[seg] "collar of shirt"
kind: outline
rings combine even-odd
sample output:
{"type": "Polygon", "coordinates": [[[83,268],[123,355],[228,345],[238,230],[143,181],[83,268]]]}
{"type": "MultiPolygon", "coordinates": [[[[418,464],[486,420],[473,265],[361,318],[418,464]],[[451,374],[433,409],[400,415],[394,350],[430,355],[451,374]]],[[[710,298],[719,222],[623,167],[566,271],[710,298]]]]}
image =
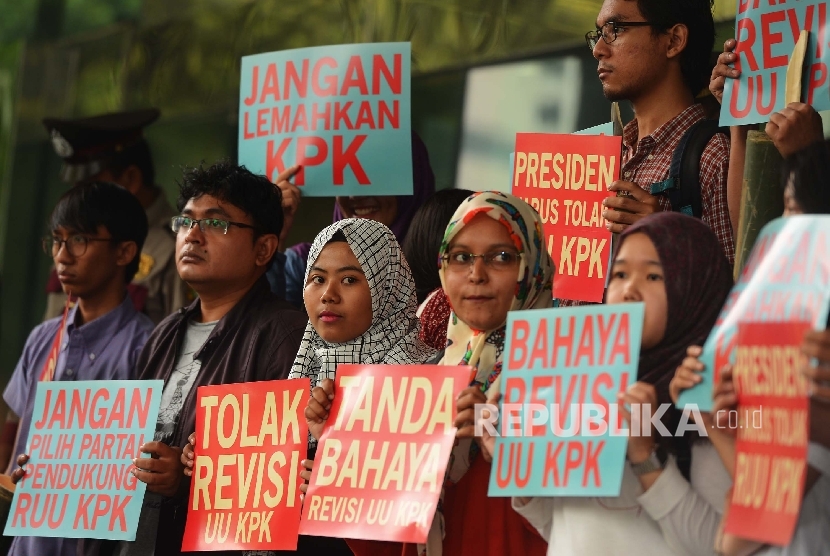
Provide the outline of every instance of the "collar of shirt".
{"type": "Polygon", "coordinates": [[[121,329],[135,312],[135,308],[129,295],[125,295],[124,299],[117,307],[91,322],[78,326],[77,322],[79,307],[78,303],[69,311],[62,350],[65,350],[70,342],[83,341],[86,350],[95,355],[100,354],[112,338],[113,332],[121,329]]]}
{"type": "MultiPolygon", "coordinates": [[[[194,359],[201,359],[212,351],[219,339],[225,334],[226,330],[234,330],[238,329],[243,320],[247,318],[251,311],[264,297],[271,294],[270,284],[264,274],[257,281],[243,297],[225,316],[220,319],[205,343],[194,355],[194,359]]],[[[200,301],[198,297],[190,306],[179,311],[183,318],[179,324],[182,333],[190,320],[201,322],[199,318],[201,311],[200,301]]]]}
{"type": "Polygon", "coordinates": [[[676,145],[670,145],[679,141],[683,132],[696,122],[706,117],[703,108],[700,104],[695,103],[673,118],[660,126],[649,135],[638,141],[639,133],[638,122],[636,118],[626,125],[623,132],[623,145],[626,151],[624,159],[628,159],[657,147],[670,147],[672,151],[676,145]]]}

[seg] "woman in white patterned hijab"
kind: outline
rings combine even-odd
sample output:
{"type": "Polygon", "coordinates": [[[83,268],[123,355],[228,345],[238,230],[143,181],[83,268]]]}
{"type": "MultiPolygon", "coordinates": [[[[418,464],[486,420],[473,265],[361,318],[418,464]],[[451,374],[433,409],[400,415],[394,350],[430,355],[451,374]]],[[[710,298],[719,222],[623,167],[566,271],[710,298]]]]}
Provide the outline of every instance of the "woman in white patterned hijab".
{"type": "Polygon", "coordinates": [[[345,219],[328,226],[316,238],[310,250],[305,278],[304,300],[310,319],[289,378],[310,377],[312,389],[326,378],[333,379],[338,364],[421,364],[434,356],[435,352],[419,340],[419,322],[416,316],[417,304],[415,284],[396,238],[390,229],[375,221],[363,219],[345,219]],[[359,263],[359,268],[348,265],[325,269],[317,264],[325,249],[327,258],[335,262],[329,255],[339,250],[342,256],[345,243],[359,263]],[[359,282],[364,281],[368,286],[371,308],[371,321],[361,315],[368,307],[349,309],[347,297],[368,305],[369,299],[364,295],[345,292],[349,288],[366,288],[359,282]]]}

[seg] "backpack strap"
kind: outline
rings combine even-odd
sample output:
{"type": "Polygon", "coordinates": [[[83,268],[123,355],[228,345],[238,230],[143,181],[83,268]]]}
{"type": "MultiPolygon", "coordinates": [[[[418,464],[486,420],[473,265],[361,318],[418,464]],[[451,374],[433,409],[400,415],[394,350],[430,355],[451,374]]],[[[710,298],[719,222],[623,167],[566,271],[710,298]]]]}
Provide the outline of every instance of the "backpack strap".
{"type": "Polygon", "coordinates": [[[671,204],[673,211],[682,213],[698,218],[702,217],[702,204],[700,186],[700,160],[707,145],[716,134],[720,133],[727,134],[727,129],[719,127],[717,120],[704,119],[695,123],[685,132],[673,154],[668,179],[651,185],[650,190],[652,195],[665,194],[671,204]]]}

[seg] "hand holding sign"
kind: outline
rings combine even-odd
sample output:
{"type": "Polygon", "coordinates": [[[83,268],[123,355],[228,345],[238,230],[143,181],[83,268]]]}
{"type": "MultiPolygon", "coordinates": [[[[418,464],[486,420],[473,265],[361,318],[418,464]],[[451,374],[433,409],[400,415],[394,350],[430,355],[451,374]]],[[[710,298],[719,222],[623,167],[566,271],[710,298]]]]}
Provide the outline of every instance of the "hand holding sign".
{"type": "Polygon", "coordinates": [[[308,424],[309,431],[314,438],[319,440],[321,436],[326,422],[328,418],[334,396],[334,382],[330,379],[321,381],[320,386],[314,388],[305,410],[305,417],[308,424]]]}
{"type": "Polygon", "coordinates": [[[299,208],[301,198],[301,194],[299,188],[289,181],[296,174],[303,168],[298,165],[294,165],[278,175],[276,179],[276,185],[280,190],[282,197],[282,206],[284,219],[281,233],[279,239],[279,246],[281,250],[285,248],[287,238],[293,226],[294,219],[299,208]]]}
{"type": "Polygon", "coordinates": [[[797,102],[793,102],[780,112],[774,113],[766,126],[765,130],[782,156],[786,158],[816,142],[824,140],[823,126],[821,118],[817,111],[807,104],[797,102]]]}
{"type": "Polygon", "coordinates": [[[19,482],[25,477],[26,473],[25,467],[29,460],[29,455],[25,454],[20,454],[17,459],[18,468],[13,471],[11,475],[12,481],[15,485],[19,482]]]}
{"type": "Polygon", "coordinates": [[[300,485],[300,490],[303,495],[307,492],[313,469],[313,465],[314,461],[310,459],[305,459],[300,462],[303,469],[299,474],[300,478],[304,481],[300,485]]]}
{"type": "Polygon", "coordinates": [[[669,387],[670,396],[673,402],[677,403],[681,391],[694,387],[702,381],[700,374],[706,367],[699,359],[702,352],[702,347],[698,346],[690,346],[687,350],[687,356],[678,367],[669,387]]]}
{"type": "Polygon", "coordinates": [[[188,438],[188,443],[184,448],[181,455],[181,462],[184,468],[183,471],[185,476],[192,477],[192,469],[194,464],[196,435],[194,431],[188,438]]]}
{"type": "MultiPolygon", "coordinates": [[[[495,450],[495,444],[496,440],[494,436],[490,434],[489,429],[484,423],[491,423],[491,418],[490,411],[485,409],[481,413],[481,417],[478,424],[482,431],[482,436],[476,438],[482,450],[482,454],[488,463],[492,462],[492,457],[495,450]]],[[[487,404],[493,406],[497,406],[501,400],[501,374],[491,385],[487,393],[487,404]]]]}
{"type": "Polygon", "coordinates": [[[458,430],[456,434],[456,438],[470,438],[474,437],[475,419],[474,421],[475,406],[478,404],[483,404],[487,401],[479,386],[471,386],[462,391],[457,400],[457,415],[454,425],[458,430]]]}
{"type": "Polygon", "coordinates": [[[740,75],[740,70],[732,66],[738,59],[736,54],[733,53],[737,45],[736,39],[728,39],[724,44],[724,51],[718,57],[716,66],[714,68],[710,80],[709,89],[714,98],[720,103],[722,103],[726,79],[737,79],[740,75]]]}
{"type": "Polygon", "coordinates": [[[606,228],[613,233],[621,233],[628,227],[646,216],[660,211],[659,198],[645,191],[638,185],[632,182],[618,180],[609,187],[609,191],[617,192],[618,196],[604,199],[603,204],[606,209],[602,215],[606,222],[606,228]]]}
{"type": "Polygon", "coordinates": [[[736,395],[733,379],[733,368],[731,364],[726,364],[721,372],[713,394],[714,403],[712,412],[715,414],[715,423],[718,428],[724,430],[733,437],[736,433],[736,429],[730,426],[728,419],[730,412],[737,409],[737,393],[736,395]]]}
{"type": "MultiPolygon", "coordinates": [[[[633,430],[637,426],[636,421],[632,423],[631,411],[638,412],[642,423],[649,422],[658,406],[656,390],[653,385],[643,382],[637,382],[629,387],[627,391],[618,393],[620,413],[633,430]]],[[[648,459],[654,450],[655,442],[653,435],[633,435],[629,437],[627,449],[628,460],[633,463],[641,463],[648,459]]]]}
{"type": "Polygon", "coordinates": [[[133,460],[135,467],[133,473],[135,477],[146,484],[148,491],[169,497],[175,495],[181,481],[183,467],[181,461],[181,448],[169,446],[161,442],[152,441],[141,446],[140,451],[151,455],[151,458],[137,458],[133,460]]]}

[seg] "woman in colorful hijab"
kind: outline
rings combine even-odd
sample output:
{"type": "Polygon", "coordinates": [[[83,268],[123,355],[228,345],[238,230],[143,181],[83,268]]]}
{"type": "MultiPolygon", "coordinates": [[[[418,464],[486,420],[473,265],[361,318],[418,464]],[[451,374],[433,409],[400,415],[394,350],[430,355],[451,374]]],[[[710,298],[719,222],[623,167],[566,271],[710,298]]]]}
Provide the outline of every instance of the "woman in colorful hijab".
{"type": "MultiPolygon", "coordinates": [[[[345,218],[362,218],[378,221],[391,229],[400,245],[403,242],[415,213],[435,192],[435,179],[426,146],[417,134],[412,132],[413,195],[400,196],[379,196],[337,197],[333,215],[333,222],[337,222],[345,218]]],[[[273,291],[299,308],[303,305],[303,279],[311,245],[307,243],[300,243],[286,250],[283,257],[278,257],[267,273],[273,291]]],[[[295,197],[298,205],[300,196],[299,190],[287,181],[294,173],[289,173],[285,180],[278,183],[285,197],[295,197]]],[[[294,172],[298,171],[300,167],[294,167],[294,172]]]]}
{"type": "Polygon", "coordinates": [[[452,308],[447,334],[447,346],[439,365],[471,365],[477,372],[468,389],[463,392],[458,403],[459,439],[450,459],[442,513],[436,515],[427,545],[420,548],[420,553],[432,556],[446,554],[461,555],[544,554],[544,541],[529,532],[506,498],[487,498],[487,491],[491,466],[479,453],[479,446],[472,439],[473,410],[475,403],[485,403],[487,391],[501,373],[507,311],[549,308],[552,304],[553,264],[545,247],[541,217],[529,205],[515,197],[495,192],[485,192],[473,195],[459,207],[449,223],[439,254],[442,261],[440,273],[442,285],[452,308]],[[482,534],[482,523],[487,523],[486,534],[482,534]]]}
{"type": "Polygon", "coordinates": [[[509,310],[545,308],[552,306],[553,263],[544,247],[541,218],[530,206],[516,197],[496,192],[474,193],[458,207],[448,226],[439,252],[441,282],[452,308],[448,329],[448,347],[432,361],[440,365],[470,365],[476,369],[469,386],[459,397],[456,425],[459,429],[458,440],[448,467],[445,490],[426,545],[418,545],[348,540],[349,545],[357,556],[442,556],[501,556],[508,554],[539,556],[544,555],[546,543],[510,508],[510,499],[487,497],[491,465],[478,451],[478,446],[472,439],[473,405],[484,402],[485,394],[501,372],[507,314],[509,310]]]}

